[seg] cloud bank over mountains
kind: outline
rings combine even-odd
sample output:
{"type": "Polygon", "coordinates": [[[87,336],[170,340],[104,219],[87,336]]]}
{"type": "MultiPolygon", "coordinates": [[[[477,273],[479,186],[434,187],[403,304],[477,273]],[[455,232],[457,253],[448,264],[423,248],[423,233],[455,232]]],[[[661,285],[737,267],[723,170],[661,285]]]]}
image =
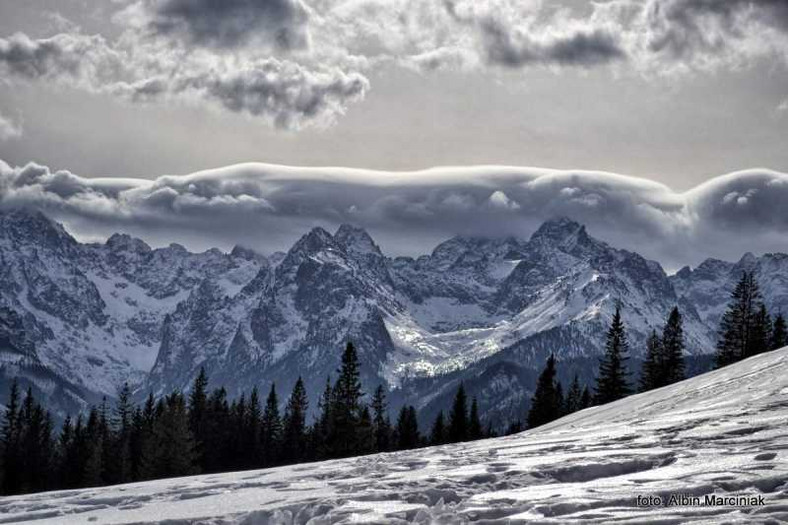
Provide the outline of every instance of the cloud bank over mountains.
{"type": "Polygon", "coordinates": [[[393,65],[427,72],[439,69],[468,70],[517,70],[534,66],[552,69],[610,67],[615,74],[672,75],[745,68],[759,61],[770,61],[779,67],[788,66],[788,5],[781,0],[610,0],[572,9],[537,0],[252,0],[119,0],[113,20],[121,34],[114,38],[83,33],[75,26],[48,38],[33,38],[21,32],[0,39],[0,75],[14,82],[47,81],[93,92],[110,93],[132,102],[175,101],[186,103],[206,103],[227,111],[247,114],[284,129],[330,125],[369,92],[371,72],[381,65],[393,65]]]}
{"type": "Polygon", "coordinates": [[[382,172],[336,168],[300,168],[261,164],[244,164],[179,176],[162,176],[154,180],[84,177],[32,163],[14,168],[0,160],[0,208],[22,207],[39,209],[65,224],[70,231],[82,239],[102,240],[116,231],[129,232],[157,245],[180,241],[194,249],[241,244],[269,253],[288,246],[307,229],[318,225],[331,228],[347,222],[367,228],[389,255],[416,255],[428,252],[437,242],[455,235],[529,236],[543,220],[564,215],[586,224],[593,235],[657,260],[671,270],[712,257],[737,260],[745,251],[761,252],[788,251],[788,175],[760,168],[720,176],[681,194],[649,180],[601,172],[489,166],[437,168],[418,172],[382,172]]]}

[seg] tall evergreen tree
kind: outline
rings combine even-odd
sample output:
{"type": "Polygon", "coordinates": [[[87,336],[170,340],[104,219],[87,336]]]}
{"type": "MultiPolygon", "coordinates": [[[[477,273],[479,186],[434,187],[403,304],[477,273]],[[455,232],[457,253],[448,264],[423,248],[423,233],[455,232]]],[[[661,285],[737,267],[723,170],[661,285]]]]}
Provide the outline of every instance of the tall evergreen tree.
{"type": "Polygon", "coordinates": [[[455,396],[449,417],[448,442],[460,442],[468,439],[468,421],[467,398],[465,391],[464,384],[460,383],[455,396]]]}
{"type": "Polygon", "coordinates": [[[639,387],[641,392],[645,392],[651,390],[660,386],[661,379],[660,375],[662,367],[662,360],[664,353],[662,347],[662,342],[655,329],[652,331],[646,342],[646,355],[641,370],[640,383],[639,387]]]}
{"type": "Polygon", "coordinates": [[[555,358],[552,353],[547,360],[545,367],[538,378],[534,394],[531,399],[531,404],[527,418],[527,424],[528,428],[534,428],[554,420],[561,417],[562,407],[562,401],[557,388],[556,377],[555,358]]]}
{"type": "Polygon", "coordinates": [[[411,449],[417,447],[420,442],[420,438],[415,408],[412,406],[403,406],[399,414],[397,422],[397,427],[398,449],[411,449]]]}
{"type": "Polygon", "coordinates": [[[324,459],[332,456],[332,449],[330,439],[333,432],[333,395],[330,377],[327,377],[325,387],[318,404],[319,416],[312,429],[311,435],[312,451],[316,459],[324,459]]]}
{"type": "Polygon", "coordinates": [[[575,373],[573,380],[567,393],[566,402],[566,412],[567,414],[575,412],[583,408],[581,405],[582,390],[579,381],[578,375],[575,373]]]}
{"type": "Polygon", "coordinates": [[[189,427],[189,421],[185,397],[179,392],[174,392],[166,397],[160,404],[154,426],[155,452],[156,461],[155,466],[157,477],[163,477],[183,476],[199,472],[195,463],[194,440],[189,427]]]}
{"type": "Polygon", "coordinates": [[[770,348],[772,350],[779,349],[788,346],[788,331],[785,319],[781,312],[776,317],[773,324],[773,328],[771,337],[770,348]]]}
{"type": "Polygon", "coordinates": [[[255,468],[263,466],[262,435],[262,411],[260,405],[259,394],[256,385],[252,390],[246,412],[246,421],[243,426],[244,430],[243,448],[247,459],[246,466],[255,468]]]}
{"type": "Polygon", "coordinates": [[[435,445],[440,445],[446,442],[446,431],[444,419],[444,415],[443,411],[439,411],[436,417],[431,430],[430,437],[430,444],[435,445]]]}
{"type": "Polygon", "coordinates": [[[375,451],[375,435],[374,428],[370,411],[367,406],[362,406],[359,417],[358,426],[356,430],[356,444],[355,455],[365,455],[375,451]]]}
{"type": "Polygon", "coordinates": [[[338,378],[332,391],[333,396],[332,403],[332,432],[330,441],[333,453],[338,457],[352,456],[357,446],[356,439],[356,431],[360,416],[362,392],[360,378],[360,368],[357,354],[353,344],[348,342],[341,358],[341,366],[338,378]]]}
{"type": "Polygon", "coordinates": [[[730,302],[722,318],[720,325],[720,336],[718,341],[715,362],[718,368],[724,366],[753,355],[754,343],[757,330],[754,330],[757,314],[760,310],[762,300],[758,285],[753,273],[744,271],[732,293],[730,302]]]}
{"type": "Polygon", "coordinates": [[[11,383],[9,400],[4,417],[2,430],[3,480],[3,494],[17,494],[21,487],[22,466],[21,462],[22,458],[20,447],[21,442],[19,385],[15,377],[11,383]]]}
{"type": "Polygon", "coordinates": [[[756,355],[770,350],[773,328],[771,318],[764,304],[761,303],[754,317],[752,325],[752,339],[750,355],[756,355]]]}
{"type": "Polygon", "coordinates": [[[134,407],[131,400],[132,392],[129,383],[125,383],[119,390],[113,416],[112,431],[110,439],[111,453],[109,469],[109,478],[112,483],[122,483],[131,480],[131,442],[132,420],[134,407]]]}
{"type": "Polygon", "coordinates": [[[627,376],[628,376],[625,363],[628,358],[628,342],[623,321],[621,315],[620,306],[617,306],[611,325],[608,331],[604,357],[600,363],[599,374],[597,379],[596,396],[596,402],[602,404],[617,400],[627,396],[632,392],[627,376]]]}
{"type": "Polygon", "coordinates": [[[484,434],[481,424],[478,408],[477,398],[473,397],[469,414],[468,429],[468,439],[473,440],[477,440],[482,438],[484,434]]]}
{"type": "Polygon", "coordinates": [[[284,459],[291,462],[297,462],[305,459],[307,451],[307,439],[306,416],[308,409],[308,400],[304,384],[300,375],[295,384],[287,405],[284,418],[283,455],[284,459]]]}
{"type": "Polygon", "coordinates": [[[207,454],[206,443],[206,433],[208,430],[205,419],[208,408],[208,395],[207,391],[208,381],[208,377],[204,367],[201,367],[199,372],[193,383],[189,397],[188,411],[189,419],[189,427],[195,439],[195,444],[198,461],[202,469],[208,470],[208,462],[205,456],[207,454]]]}
{"type": "Polygon", "coordinates": [[[580,403],[580,410],[593,406],[593,400],[589,389],[586,385],[582,391],[580,403]]]}
{"type": "Polygon", "coordinates": [[[230,415],[229,405],[227,399],[227,393],[223,386],[212,391],[208,399],[205,415],[200,424],[205,427],[202,433],[203,453],[203,471],[208,472],[219,472],[228,468],[231,462],[229,443],[231,442],[230,415]]]}
{"type": "Polygon", "coordinates": [[[683,321],[678,307],[674,307],[671,311],[664,328],[661,340],[661,347],[663,354],[660,386],[671,384],[685,379],[685,367],[683,354],[685,347],[683,327],[683,321]]]}
{"type": "Polygon", "coordinates": [[[261,430],[264,465],[269,466],[277,464],[279,456],[279,446],[282,428],[278,405],[278,398],[276,392],[275,384],[272,384],[271,389],[267,398],[262,418],[261,430]]]}
{"type": "Polygon", "coordinates": [[[375,391],[371,405],[373,412],[373,421],[375,436],[376,451],[381,452],[389,450],[391,446],[391,435],[392,431],[388,413],[388,409],[384,387],[380,384],[375,391]]]}
{"type": "Polygon", "coordinates": [[[563,391],[563,387],[560,381],[557,380],[555,388],[556,394],[556,418],[559,418],[566,414],[566,402],[563,391]]]}

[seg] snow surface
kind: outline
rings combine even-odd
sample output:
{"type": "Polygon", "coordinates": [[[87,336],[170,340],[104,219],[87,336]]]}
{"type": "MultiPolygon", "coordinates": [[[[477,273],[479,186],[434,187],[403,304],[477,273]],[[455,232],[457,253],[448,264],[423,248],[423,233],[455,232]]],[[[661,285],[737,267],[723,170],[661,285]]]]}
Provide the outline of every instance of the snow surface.
{"type": "Polygon", "coordinates": [[[147,523],[168,520],[178,523],[308,524],[361,523],[646,523],[785,523],[788,513],[788,347],[654,391],[579,412],[545,426],[513,436],[475,442],[263,470],[179,478],[104,488],[64,491],[0,499],[0,523],[43,520],[47,523],[147,523]],[[668,498],[672,493],[699,496],[763,495],[766,506],[637,506],[637,495],[668,498]]]}

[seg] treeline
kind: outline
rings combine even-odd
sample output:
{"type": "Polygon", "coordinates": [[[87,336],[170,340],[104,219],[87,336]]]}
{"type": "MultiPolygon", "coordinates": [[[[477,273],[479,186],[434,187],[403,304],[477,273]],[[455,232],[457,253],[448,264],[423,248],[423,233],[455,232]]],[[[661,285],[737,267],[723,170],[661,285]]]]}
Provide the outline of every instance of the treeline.
{"type": "MultiPolygon", "coordinates": [[[[625,397],[635,392],[635,386],[630,379],[631,374],[626,365],[629,355],[629,344],[619,305],[616,310],[606,336],[605,352],[600,363],[593,396],[585,386],[581,392],[576,376],[566,399],[556,378],[555,357],[551,355],[538,379],[527,420],[529,429],[541,425],[588,406],[605,404],[625,397]]],[[[715,362],[717,368],[760,353],[788,346],[788,333],[784,316],[780,312],[772,319],[763,301],[758,284],[752,272],[744,272],[732,293],[730,302],[721,320],[715,362]]],[[[645,356],[638,383],[638,391],[643,392],[672,384],[685,378],[684,350],[685,344],[682,316],[678,308],[673,307],[660,334],[653,330],[646,342],[645,356]]]]}
{"type": "Polygon", "coordinates": [[[317,416],[310,426],[307,422],[308,400],[303,381],[298,378],[281,414],[276,386],[272,385],[264,402],[260,400],[257,389],[230,402],[224,387],[208,391],[209,376],[201,369],[188,395],[178,392],[156,399],[151,393],[141,407],[132,402],[132,393],[127,384],[122,388],[113,407],[104,402],[90,410],[87,416],[67,417],[56,437],[51,416],[34,398],[30,388],[22,401],[17,383],[13,383],[0,437],[0,489],[3,494],[16,494],[48,490],[97,486],[178,476],[260,468],[476,439],[487,435],[481,428],[476,399],[468,408],[464,387],[460,385],[446,423],[440,414],[428,435],[421,434],[414,406],[402,406],[395,423],[391,424],[384,387],[379,386],[367,404],[360,380],[359,362],[355,348],[349,342],[342,355],[341,366],[335,383],[328,380],[319,401],[317,416]]]}

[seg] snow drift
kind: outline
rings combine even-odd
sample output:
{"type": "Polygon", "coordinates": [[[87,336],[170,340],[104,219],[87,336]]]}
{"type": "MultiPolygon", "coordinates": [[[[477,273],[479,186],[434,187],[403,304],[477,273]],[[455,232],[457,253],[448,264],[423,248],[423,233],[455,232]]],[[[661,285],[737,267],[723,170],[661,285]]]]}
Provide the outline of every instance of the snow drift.
{"type": "Polygon", "coordinates": [[[512,436],[481,441],[264,470],[180,478],[102,488],[56,492],[0,499],[0,522],[45,520],[49,523],[139,523],[175,520],[182,522],[266,524],[404,523],[526,522],[531,523],[779,523],[788,519],[788,348],[783,348],[667,387],[576,413],[543,427],[512,436]],[[639,506],[638,497],[668,501],[673,494],[679,497],[677,505],[639,506]],[[704,506],[706,495],[727,498],[724,505],[704,506]],[[765,505],[735,505],[738,500],[757,501],[761,496],[765,505]]]}

